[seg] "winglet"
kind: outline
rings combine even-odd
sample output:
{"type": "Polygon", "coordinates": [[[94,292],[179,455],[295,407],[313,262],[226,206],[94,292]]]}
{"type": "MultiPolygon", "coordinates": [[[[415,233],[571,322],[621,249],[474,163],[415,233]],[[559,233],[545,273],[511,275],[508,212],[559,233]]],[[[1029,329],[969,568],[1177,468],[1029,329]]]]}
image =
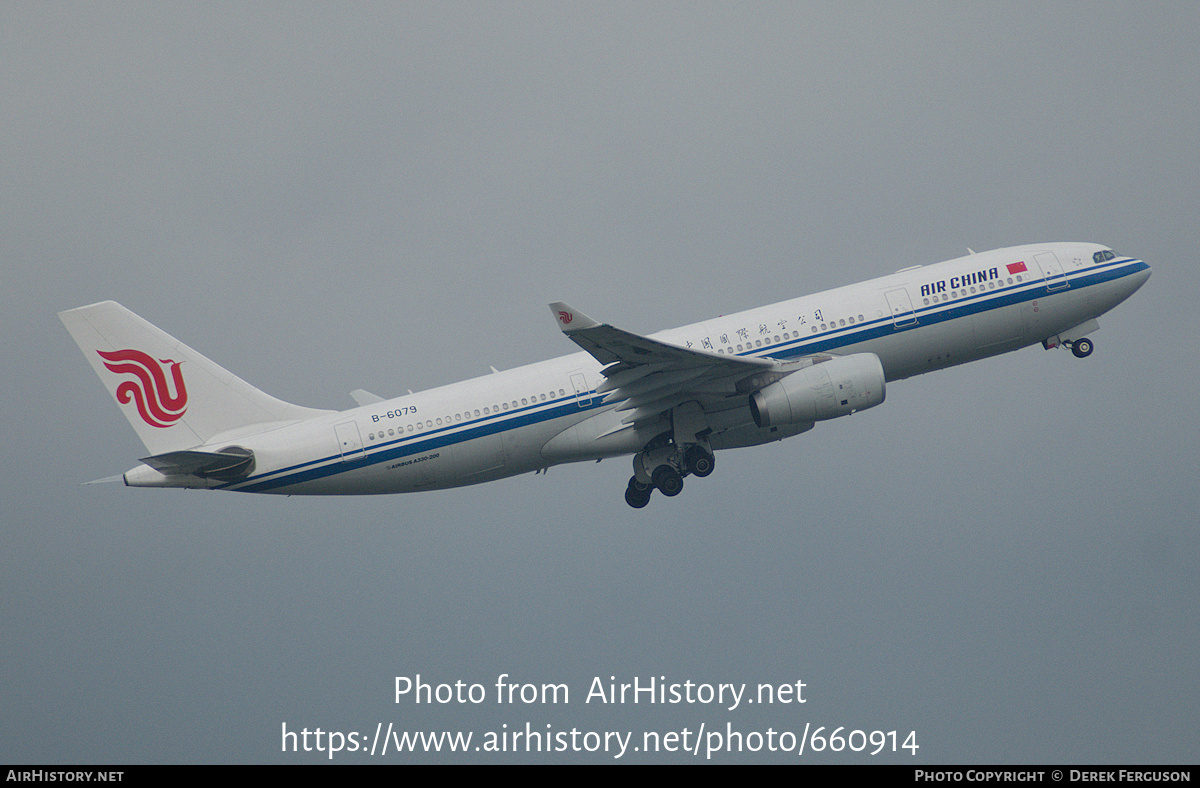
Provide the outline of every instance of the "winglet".
{"type": "Polygon", "coordinates": [[[554,302],[549,306],[557,321],[560,328],[564,333],[568,333],[600,326],[600,323],[567,304],[563,302],[554,302]]]}

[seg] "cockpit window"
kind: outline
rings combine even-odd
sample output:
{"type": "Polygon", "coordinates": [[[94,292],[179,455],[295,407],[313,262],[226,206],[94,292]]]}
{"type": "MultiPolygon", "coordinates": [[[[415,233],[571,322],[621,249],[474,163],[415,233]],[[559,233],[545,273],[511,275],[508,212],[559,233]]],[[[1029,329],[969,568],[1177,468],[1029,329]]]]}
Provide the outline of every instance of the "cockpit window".
{"type": "Polygon", "coordinates": [[[1110,250],[1097,251],[1093,256],[1094,263],[1099,263],[1111,260],[1115,258],[1114,252],[1110,250]]]}

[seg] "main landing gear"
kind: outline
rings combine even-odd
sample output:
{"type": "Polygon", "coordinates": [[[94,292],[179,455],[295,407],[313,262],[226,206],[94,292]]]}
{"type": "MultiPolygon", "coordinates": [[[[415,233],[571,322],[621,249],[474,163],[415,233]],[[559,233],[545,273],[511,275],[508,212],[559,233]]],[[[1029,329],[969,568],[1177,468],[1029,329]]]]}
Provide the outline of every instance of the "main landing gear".
{"type": "Polygon", "coordinates": [[[626,503],[634,508],[643,508],[649,503],[653,489],[651,485],[638,481],[637,477],[633,476],[629,481],[625,496],[626,503]]]}
{"type": "Polygon", "coordinates": [[[693,475],[702,478],[711,474],[715,466],[715,459],[711,450],[700,444],[691,444],[682,449],[672,443],[658,448],[644,450],[634,457],[634,475],[630,478],[625,495],[626,502],[633,508],[643,508],[648,504],[654,490],[658,489],[664,496],[673,497],[682,492],[684,476],[693,475]]]}

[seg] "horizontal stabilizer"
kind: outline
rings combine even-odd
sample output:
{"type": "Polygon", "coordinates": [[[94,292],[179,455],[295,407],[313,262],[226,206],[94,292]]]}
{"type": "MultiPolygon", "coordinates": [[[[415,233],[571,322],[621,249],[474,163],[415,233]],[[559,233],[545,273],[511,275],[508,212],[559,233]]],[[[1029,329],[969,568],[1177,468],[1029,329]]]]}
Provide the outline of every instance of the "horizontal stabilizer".
{"type": "Polygon", "coordinates": [[[225,480],[239,479],[250,474],[254,466],[254,458],[251,452],[244,450],[240,453],[226,452],[207,452],[192,450],[183,450],[142,458],[141,462],[168,476],[181,476],[190,475],[202,478],[213,478],[225,480]]]}
{"type": "Polygon", "coordinates": [[[103,484],[108,483],[121,482],[125,481],[123,475],[114,475],[111,476],[86,482],[83,484],[88,485],[103,484]]]}

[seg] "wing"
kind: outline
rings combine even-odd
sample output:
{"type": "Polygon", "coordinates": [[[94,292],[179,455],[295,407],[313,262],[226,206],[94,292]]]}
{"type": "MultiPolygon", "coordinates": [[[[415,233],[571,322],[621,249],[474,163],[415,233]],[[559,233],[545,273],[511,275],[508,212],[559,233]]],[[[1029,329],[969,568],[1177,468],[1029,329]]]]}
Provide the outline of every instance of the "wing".
{"type": "Polygon", "coordinates": [[[621,401],[616,410],[629,412],[623,417],[621,428],[656,419],[685,402],[698,401],[707,409],[729,407],[731,398],[757,390],[794,370],[795,365],[782,365],[773,360],[711,353],[679,346],[631,333],[596,321],[563,302],[556,302],[549,306],[565,335],[604,365],[602,373],[607,379],[596,388],[605,403],[621,401]]]}
{"type": "Polygon", "coordinates": [[[357,389],[349,393],[359,407],[384,401],[384,398],[371,392],[361,389],[357,389]]]}

